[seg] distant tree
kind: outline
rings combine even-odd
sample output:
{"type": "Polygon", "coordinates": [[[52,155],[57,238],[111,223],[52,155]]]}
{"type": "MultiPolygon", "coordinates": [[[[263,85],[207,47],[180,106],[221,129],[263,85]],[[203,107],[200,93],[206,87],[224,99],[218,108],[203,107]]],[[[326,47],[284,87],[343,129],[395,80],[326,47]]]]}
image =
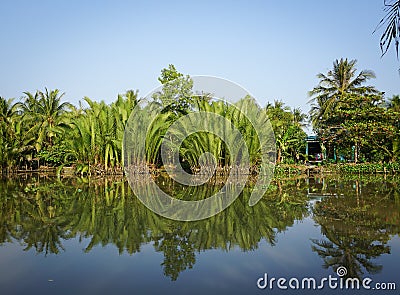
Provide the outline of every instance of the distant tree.
{"type": "Polygon", "coordinates": [[[294,109],[293,111],[281,101],[275,100],[273,104],[269,103],[266,107],[267,113],[274,131],[277,151],[277,163],[293,160],[294,161],[299,160],[300,154],[304,153],[305,147],[305,140],[306,134],[303,130],[304,122],[306,118],[306,115],[302,113],[300,109],[294,109]]]}
{"type": "Polygon", "coordinates": [[[59,89],[51,90],[49,91],[46,87],[45,92],[37,91],[34,95],[28,92],[25,92],[25,100],[23,104],[21,104],[25,119],[29,121],[34,129],[36,130],[37,134],[35,146],[38,152],[45,146],[52,146],[57,133],[57,127],[64,125],[63,116],[72,106],[70,103],[66,102],[61,103],[61,99],[65,93],[60,94],[59,89]]]}
{"type": "Polygon", "coordinates": [[[13,161],[13,143],[15,139],[14,125],[17,113],[17,104],[13,104],[13,99],[6,99],[0,96],[0,165],[3,168],[10,166],[13,161]]]}
{"type": "Polygon", "coordinates": [[[320,79],[320,83],[309,92],[311,106],[310,115],[312,124],[317,133],[319,129],[327,128],[320,123],[333,115],[336,109],[340,104],[342,98],[347,94],[375,94],[379,92],[372,86],[363,86],[370,78],[375,78],[375,74],[369,70],[363,70],[357,74],[356,64],[357,60],[350,60],[341,58],[340,60],[335,60],[333,64],[333,69],[329,70],[327,74],[320,73],[316,76],[320,79]]]}
{"type": "Polygon", "coordinates": [[[293,123],[298,125],[302,127],[306,127],[307,125],[307,121],[308,117],[307,114],[303,113],[301,109],[299,108],[295,108],[292,110],[293,118],[293,123]]]}
{"type": "Polygon", "coordinates": [[[391,145],[394,139],[398,138],[399,134],[396,126],[400,113],[388,110],[384,107],[382,95],[363,95],[349,94],[342,97],[341,104],[331,116],[322,122],[326,126],[330,127],[322,130],[320,134],[323,141],[336,145],[354,147],[354,159],[356,163],[359,160],[361,152],[364,151],[364,155],[370,160],[374,150],[382,154],[386,160],[393,161],[394,158],[393,149],[391,145]]]}
{"type": "Polygon", "coordinates": [[[400,95],[393,95],[391,99],[387,102],[387,106],[388,108],[398,112],[400,112],[400,95]]]}
{"type": "Polygon", "coordinates": [[[178,116],[187,114],[195,102],[194,97],[192,91],[193,86],[193,82],[189,75],[184,76],[184,75],[178,72],[174,66],[170,64],[168,68],[164,68],[161,72],[161,76],[157,79],[163,84],[162,90],[158,92],[153,95],[153,99],[161,103],[163,108],[163,113],[171,112],[178,116]]]}
{"type": "Polygon", "coordinates": [[[158,79],[163,85],[174,80],[178,78],[183,77],[183,74],[178,72],[173,64],[169,64],[168,68],[165,68],[161,70],[161,75],[158,79]]]}

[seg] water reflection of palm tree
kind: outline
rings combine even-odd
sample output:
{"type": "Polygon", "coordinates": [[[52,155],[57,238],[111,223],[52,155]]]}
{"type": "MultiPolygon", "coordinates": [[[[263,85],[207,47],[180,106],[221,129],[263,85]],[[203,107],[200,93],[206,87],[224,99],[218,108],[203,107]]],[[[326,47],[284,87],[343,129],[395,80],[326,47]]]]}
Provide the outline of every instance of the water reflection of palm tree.
{"type": "Polygon", "coordinates": [[[37,253],[53,254],[57,254],[64,249],[61,241],[67,239],[67,233],[65,228],[68,223],[68,218],[63,214],[65,210],[65,203],[62,198],[58,198],[59,194],[53,195],[53,185],[49,186],[31,187],[26,187],[28,192],[30,189],[33,195],[25,196],[21,210],[24,210],[22,218],[20,222],[23,224],[16,233],[15,238],[19,238],[26,246],[24,250],[35,248],[37,253]]]}
{"type": "Polygon", "coordinates": [[[390,248],[383,243],[375,244],[373,240],[366,240],[361,235],[357,237],[338,232],[332,227],[321,225],[321,230],[328,240],[312,240],[312,250],[316,252],[324,261],[323,268],[327,268],[331,267],[335,272],[338,267],[343,266],[347,268],[347,277],[360,278],[364,273],[363,269],[365,269],[368,273],[373,274],[379,273],[382,269],[382,265],[379,265],[371,261],[372,258],[376,258],[383,254],[390,253],[390,248]]]}
{"type": "Polygon", "coordinates": [[[321,227],[321,232],[325,239],[320,240],[312,239],[312,248],[324,261],[323,267],[335,270],[340,266],[345,266],[348,271],[347,276],[361,278],[364,273],[376,274],[382,270],[382,265],[377,264],[372,260],[382,255],[390,253],[390,248],[387,244],[393,234],[399,233],[399,205],[392,196],[395,190],[393,184],[388,182],[378,188],[367,181],[362,182],[357,180],[345,182],[342,189],[345,194],[338,191],[338,196],[327,198],[316,204],[313,209],[314,219],[321,227]]]}
{"type": "MultiPolygon", "coordinates": [[[[0,221],[7,226],[1,228],[0,243],[14,239],[26,245],[26,249],[33,249],[46,255],[51,253],[58,254],[64,249],[62,244],[65,239],[77,238],[87,245],[84,252],[90,252],[95,246],[115,245],[120,253],[126,252],[130,254],[140,251],[143,244],[153,242],[156,251],[162,252],[164,256],[162,264],[165,275],[174,280],[186,269],[193,267],[196,261],[196,252],[212,249],[230,250],[237,247],[244,251],[250,251],[256,249],[262,239],[273,245],[276,243],[276,233],[285,230],[297,220],[302,219],[307,213],[305,194],[298,195],[298,183],[280,184],[286,196],[280,194],[276,185],[272,185],[264,198],[255,206],[247,206],[252,188],[246,187],[241,196],[228,208],[216,216],[196,222],[178,222],[164,218],[150,211],[135,197],[125,181],[92,180],[87,183],[78,179],[71,179],[58,182],[52,180],[28,181],[5,183],[0,180],[0,190],[14,197],[0,196],[1,213],[0,221]]],[[[198,198],[206,197],[214,192],[215,185],[209,187],[205,186],[189,188],[191,193],[198,198]]],[[[178,198],[183,196],[179,187],[167,185],[175,190],[178,198]]]]}
{"type": "MultiPolygon", "coordinates": [[[[285,195],[285,200],[276,197],[277,187],[273,186],[264,199],[252,207],[248,206],[248,202],[251,192],[251,187],[246,187],[240,197],[230,206],[219,214],[207,219],[194,222],[177,222],[164,219],[163,223],[168,223],[168,232],[162,231],[157,235],[153,232],[155,250],[164,252],[164,260],[162,264],[164,270],[164,274],[174,280],[178,278],[179,273],[188,268],[192,268],[196,260],[195,253],[209,249],[222,249],[228,251],[237,246],[243,251],[255,250],[262,239],[273,245],[276,243],[276,233],[284,230],[293,224],[295,219],[302,219],[307,212],[305,199],[296,195],[285,195]]],[[[199,186],[188,189],[192,195],[205,198],[214,192],[215,187],[199,186]]],[[[165,181],[164,190],[173,186],[178,198],[181,196],[179,187],[169,185],[165,181]]],[[[285,191],[298,191],[297,182],[296,185],[285,191]]]]}

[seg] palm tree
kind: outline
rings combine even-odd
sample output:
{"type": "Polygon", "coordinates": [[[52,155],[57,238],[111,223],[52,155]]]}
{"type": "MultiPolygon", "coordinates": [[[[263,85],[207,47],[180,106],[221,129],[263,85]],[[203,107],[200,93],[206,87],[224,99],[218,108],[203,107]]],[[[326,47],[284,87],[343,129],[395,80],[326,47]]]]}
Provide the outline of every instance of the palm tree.
{"type": "Polygon", "coordinates": [[[397,57],[399,52],[400,26],[400,0],[396,0],[388,1],[384,0],[384,6],[385,4],[384,10],[387,14],[382,18],[374,32],[380,28],[385,25],[384,31],[380,39],[380,45],[382,56],[386,54],[393,40],[395,44],[396,53],[397,57]]]}
{"type": "Polygon", "coordinates": [[[307,114],[303,113],[301,109],[299,108],[293,108],[292,111],[293,117],[293,121],[294,125],[296,125],[300,127],[306,127],[307,125],[307,121],[308,117],[307,114]]]}
{"type": "MultiPolygon", "coordinates": [[[[393,97],[388,101],[386,105],[389,110],[393,111],[395,115],[398,119],[398,115],[400,112],[400,95],[393,95],[393,97]]],[[[395,161],[400,158],[400,140],[399,136],[398,136],[393,139],[392,144],[392,150],[394,157],[395,161]]],[[[397,129],[400,133],[400,124],[398,120],[397,123],[397,129]]]]}
{"type": "Polygon", "coordinates": [[[61,98],[66,93],[59,94],[59,90],[57,89],[50,91],[46,88],[45,93],[41,92],[39,94],[40,98],[38,106],[39,115],[39,119],[41,122],[41,126],[39,135],[39,139],[45,139],[50,146],[53,144],[53,137],[56,136],[56,127],[62,126],[64,124],[62,116],[68,108],[74,108],[70,103],[66,102],[61,103],[61,98]]]}
{"type": "Polygon", "coordinates": [[[125,95],[119,95],[116,101],[110,105],[106,104],[104,101],[96,102],[87,97],[83,98],[89,107],[75,109],[66,116],[67,125],[64,129],[64,135],[63,142],[65,146],[66,155],[71,161],[75,160],[77,172],[82,174],[95,172],[99,173],[117,172],[121,169],[123,162],[122,140],[126,124],[131,113],[140,100],[137,97],[137,91],[128,90],[125,95]],[[93,167],[98,170],[94,172],[93,167]]]}
{"type": "Polygon", "coordinates": [[[123,128],[125,128],[125,125],[128,119],[131,112],[136,106],[140,101],[140,99],[138,99],[138,91],[129,90],[123,95],[118,94],[117,100],[113,103],[112,103],[111,107],[116,109],[115,111],[119,114],[118,119],[119,123],[123,125],[123,128]]]}
{"type": "Polygon", "coordinates": [[[344,95],[349,93],[356,94],[375,94],[379,92],[372,86],[364,86],[363,84],[372,78],[375,78],[375,74],[369,70],[363,70],[357,74],[356,64],[357,60],[350,60],[341,58],[340,60],[335,60],[333,64],[333,69],[326,74],[320,73],[316,76],[320,79],[320,83],[309,92],[311,107],[310,116],[314,128],[318,129],[321,126],[320,121],[328,118],[333,113],[340,103],[344,95]]]}
{"type": "Polygon", "coordinates": [[[400,112],[400,95],[393,95],[391,99],[387,102],[387,108],[388,108],[394,111],[399,112],[400,112]]]}
{"type": "Polygon", "coordinates": [[[13,99],[6,99],[0,96],[0,164],[4,169],[4,166],[9,166],[10,160],[14,160],[14,157],[12,155],[12,148],[9,148],[15,140],[14,135],[14,120],[17,114],[17,104],[13,104],[13,99]]]}
{"type": "Polygon", "coordinates": [[[64,93],[60,94],[58,89],[52,90],[50,91],[46,88],[44,93],[38,90],[34,95],[28,92],[23,92],[26,96],[25,101],[22,105],[22,109],[26,120],[32,123],[32,128],[36,129],[37,133],[37,137],[35,145],[37,152],[41,150],[43,146],[53,146],[53,138],[56,136],[57,128],[64,124],[62,115],[65,113],[68,108],[72,108],[71,104],[67,102],[61,103],[61,99],[64,93]]]}
{"type": "Polygon", "coordinates": [[[16,110],[17,104],[13,104],[14,99],[13,98],[7,99],[0,97],[0,122],[2,122],[9,123],[13,117],[17,114],[17,108],[16,110]]]}
{"type": "Polygon", "coordinates": [[[281,101],[275,100],[274,104],[268,103],[266,107],[266,110],[271,121],[272,126],[274,130],[275,137],[277,148],[277,163],[284,161],[286,156],[292,155],[297,160],[299,159],[302,148],[304,145],[304,139],[306,135],[302,128],[304,125],[304,120],[306,119],[306,115],[302,113],[300,109],[294,109],[292,110],[281,101]]]}

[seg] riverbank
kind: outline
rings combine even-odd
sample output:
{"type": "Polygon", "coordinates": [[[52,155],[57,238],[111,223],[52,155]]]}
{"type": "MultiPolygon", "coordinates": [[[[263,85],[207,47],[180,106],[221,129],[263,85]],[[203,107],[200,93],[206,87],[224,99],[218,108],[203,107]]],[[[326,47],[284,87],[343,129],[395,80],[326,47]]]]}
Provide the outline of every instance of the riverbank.
{"type": "Polygon", "coordinates": [[[286,175],[295,175],[308,174],[306,175],[315,174],[400,174],[400,163],[396,162],[397,163],[360,163],[356,164],[352,163],[335,163],[315,165],[277,164],[275,168],[275,176],[286,175]]]}
{"type": "MultiPolygon", "coordinates": [[[[400,163],[396,162],[397,163],[360,163],[356,164],[352,163],[335,163],[315,165],[295,164],[277,164],[274,171],[275,177],[287,177],[303,175],[326,174],[400,174],[400,163]]],[[[2,175],[16,175],[30,173],[35,173],[47,175],[72,176],[76,175],[79,176],[120,176],[124,175],[123,169],[120,167],[112,169],[91,169],[91,173],[79,169],[75,166],[67,167],[52,167],[42,166],[37,170],[9,170],[3,171],[2,175]]],[[[155,169],[151,169],[153,174],[160,174],[165,172],[165,169],[155,169]]]]}

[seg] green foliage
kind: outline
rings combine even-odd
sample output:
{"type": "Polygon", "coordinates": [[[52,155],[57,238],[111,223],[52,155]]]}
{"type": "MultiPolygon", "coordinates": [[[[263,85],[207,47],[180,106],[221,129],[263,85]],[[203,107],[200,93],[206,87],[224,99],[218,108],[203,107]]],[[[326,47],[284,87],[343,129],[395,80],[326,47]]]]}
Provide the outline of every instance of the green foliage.
{"type": "Polygon", "coordinates": [[[66,102],[61,103],[61,99],[64,93],[60,94],[58,89],[49,91],[46,87],[45,92],[37,91],[34,96],[30,92],[25,92],[24,102],[20,105],[23,113],[23,120],[27,121],[29,126],[36,134],[35,146],[37,153],[44,147],[51,147],[57,139],[59,133],[62,132],[60,128],[65,124],[64,115],[68,108],[73,108],[71,104],[66,102]]]}
{"type": "Polygon", "coordinates": [[[369,70],[364,70],[356,74],[356,64],[357,60],[349,60],[341,58],[340,60],[335,60],[333,64],[333,69],[329,70],[327,74],[320,73],[316,76],[321,82],[309,92],[311,106],[310,115],[312,124],[314,129],[317,133],[329,126],[323,124],[320,120],[325,120],[331,116],[335,111],[344,95],[349,94],[376,94],[377,90],[372,86],[363,86],[370,78],[375,78],[375,74],[369,70]]]}
{"type": "Polygon", "coordinates": [[[14,126],[16,117],[17,117],[16,106],[13,102],[13,99],[6,99],[0,96],[0,163],[2,170],[11,166],[15,163],[15,152],[13,143],[16,139],[15,130],[14,126]]]}
{"type": "Polygon", "coordinates": [[[392,142],[400,136],[399,130],[396,124],[400,115],[400,113],[386,109],[383,105],[383,97],[380,95],[362,95],[348,94],[343,96],[335,112],[326,120],[322,120],[322,124],[329,127],[320,131],[321,139],[331,145],[343,146],[354,146],[355,163],[362,157],[367,161],[373,161],[380,160],[393,161],[394,155],[392,142]]]}
{"type": "Polygon", "coordinates": [[[179,78],[183,77],[183,74],[178,72],[173,64],[169,64],[168,68],[165,68],[161,70],[161,75],[158,79],[161,84],[165,84],[179,78]]]}
{"type": "Polygon", "coordinates": [[[102,102],[98,103],[87,98],[83,99],[90,106],[86,108],[77,108],[66,102],[61,102],[62,94],[57,90],[50,90],[46,89],[45,92],[38,91],[34,94],[26,92],[21,102],[13,104],[13,100],[0,98],[0,163],[2,170],[19,169],[37,170],[42,165],[57,167],[69,165],[75,165],[77,171],[83,174],[94,172],[104,173],[110,170],[121,170],[122,164],[122,138],[126,122],[132,110],[138,102],[138,92],[129,91],[124,95],[119,95],[116,101],[109,105],[102,102]]]}
{"type": "MultiPolygon", "coordinates": [[[[165,110],[155,101],[150,102],[147,106],[149,114],[157,115],[151,124],[146,139],[146,156],[147,162],[158,167],[162,166],[160,148],[162,140],[166,141],[167,150],[178,152],[181,161],[187,165],[193,173],[200,171],[200,166],[209,168],[212,163],[198,163],[201,156],[206,152],[210,153],[216,160],[217,170],[225,174],[227,167],[236,167],[237,162],[232,156],[238,154],[229,149],[222,139],[214,134],[224,134],[226,141],[238,143],[236,136],[240,132],[249,153],[249,159],[251,172],[257,173],[262,161],[262,153],[268,153],[268,148],[272,151],[274,147],[269,145],[274,141],[267,136],[272,130],[268,129],[268,115],[266,110],[258,106],[254,99],[245,97],[233,105],[223,101],[217,101],[202,99],[196,99],[193,107],[200,112],[189,111],[184,120],[177,120],[181,117],[172,110],[165,110]],[[212,132],[201,131],[192,133],[193,126],[198,126],[203,130],[211,130],[212,132]],[[182,143],[176,146],[174,139],[187,137],[182,143]],[[175,128],[170,129],[166,135],[167,129],[175,122],[175,128]],[[248,117],[255,118],[254,122],[250,122],[248,117]],[[234,134],[232,125],[238,132],[234,134]],[[232,124],[222,124],[227,121],[232,124]],[[220,118],[223,122],[215,119],[220,118]],[[261,137],[264,142],[260,142],[261,137]]],[[[139,112],[133,115],[136,124],[140,125],[153,115],[145,117],[139,112]]],[[[134,130],[128,130],[127,134],[135,138],[142,127],[134,130]]],[[[130,155],[133,165],[139,167],[140,156],[136,160],[134,155],[130,155]]],[[[244,146],[238,146],[234,148],[240,150],[244,146]]]]}
{"type": "Polygon", "coordinates": [[[275,166],[274,173],[276,178],[278,178],[284,176],[294,176],[299,175],[304,173],[304,167],[299,167],[295,165],[285,164],[279,164],[275,166]]]}
{"type": "Polygon", "coordinates": [[[342,173],[357,174],[370,174],[379,173],[396,174],[400,172],[400,163],[397,162],[393,163],[365,163],[353,164],[343,163],[332,165],[327,165],[326,170],[334,172],[342,173]]]}
{"type": "Polygon", "coordinates": [[[193,83],[192,79],[188,75],[184,76],[180,73],[176,71],[175,67],[170,64],[168,69],[163,69],[161,72],[161,76],[159,80],[163,85],[162,90],[154,94],[153,97],[154,100],[161,103],[164,113],[171,112],[177,116],[184,115],[188,113],[193,106],[195,101],[192,91],[193,83]]]}
{"type": "Polygon", "coordinates": [[[384,26],[383,32],[380,39],[380,45],[382,56],[386,54],[389,48],[393,41],[394,41],[396,52],[397,58],[399,51],[400,27],[400,0],[385,0],[384,3],[385,5],[384,10],[386,14],[380,21],[377,27],[374,32],[384,26]]]}
{"type": "MultiPolygon", "coordinates": [[[[105,173],[116,172],[116,170],[121,170],[123,162],[122,155],[122,139],[126,123],[132,110],[138,102],[138,97],[137,92],[132,91],[128,91],[124,96],[118,95],[117,101],[109,105],[103,102],[95,102],[85,96],[84,100],[90,107],[78,110],[70,114],[69,123],[65,133],[64,144],[66,151],[66,155],[70,159],[74,159],[77,166],[77,170],[82,174],[89,173],[105,173]]],[[[63,161],[67,161],[66,157],[63,161]]]]}
{"type": "Polygon", "coordinates": [[[306,134],[302,128],[304,125],[307,116],[298,109],[291,110],[289,107],[285,106],[283,102],[276,100],[273,105],[269,103],[266,107],[266,111],[268,116],[271,121],[275,136],[277,151],[277,163],[286,162],[284,163],[297,162],[301,159],[301,155],[305,153],[305,142],[306,134]]]}
{"type": "Polygon", "coordinates": [[[334,62],[333,70],[329,71],[326,75],[321,73],[317,76],[320,80],[319,85],[309,92],[311,99],[311,109],[310,114],[313,127],[327,149],[327,153],[331,158],[343,156],[348,160],[352,160],[356,162],[395,162],[399,159],[400,113],[398,108],[399,100],[394,96],[393,100],[385,103],[383,93],[378,91],[372,86],[364,86],[368,79],[376,77],[373,72],[364,70],[356,75],[355,60],[350,61],[341,59],[334,62]]]}
{"type": "MultiPolygon", "coordinates": [[[[119,95],[113,103],[97,102],[85,97],[79,108],[62,101],[63,95],[59,90],[46,90],[25,93],[20,102],[14,103],[13,99],[0,98],[0,165],[3,172],[11,172],[19,169],[36,170],[43,166],[58,167],[57,172],[66,166],[73,166],[79,174],[93,174],[122,173],[123,159],[122,143],[127,120],[140,101],[137,91],[128,91],[123,95],[119,95]]],[[[152,116],[143,116],[138,112],[133,114],[135,122],[151,127],[148,129],[127,130],[130,135],[138,138],[141,132],[146,132],[145,161],[135,168],[141,171],[145,164],[157,169],[163,166],[160,148],[169,127],[183,116],[199,111],[216,114],[230,122],[241,133],[249,152],[251,173],[258,173],[263,156],[275,149],[268,141],[273,142],[272,138],[258,137],[270,133],[268,119],[275,133],[277,163],[295,165],[304,159],[306,134],[303,129],[307,122],[307,116],[299,109],[291,109],[278,100],[261,109],[252,98],[246,97],[234,104],[213,100],[211,95],[199,95],[192,93],[193,83],[190,77],[179,73],[172,64],[162,70],[159,80],[162,84],[161,91],[157,92],[147,104],[140,104],[137,109],[159,114],[152,122],[148,122],[152,116]],[[250,122],[246,114],[254,118],[254,122],[250,122]]],[[[382,94],[373,87],[362,85],[375,75],[370,71],[362,71],[356,75],[355,60],[335,60],[333,69],[327,75],[319,74],[321,81],[309,94],[313,95],[311,117],[314,127],[330,154],[344,155],[347,161],[356,153],[355,162],[397,162],[400,158],[400,100],[397,95],[385,102],[382,94]]],[[[199,156],[209,151],[215,158],[218,170],[224,174],[234,161],[226,144],[217,136],[209,132],[197,132],[186,138],[180,147],[176,147],[171,144],[170,149],[179,148],[179,156],[184,166],[193,172],[200,171],[199,156]]],[[[205,118],[196,122],[186,121],[174,134],[170,133],[171,139],[188,130],[191,124],[209,121],[205,118]]],[[[222,133],[227,133],[223,126],[208,126],[222,133]]]]}

